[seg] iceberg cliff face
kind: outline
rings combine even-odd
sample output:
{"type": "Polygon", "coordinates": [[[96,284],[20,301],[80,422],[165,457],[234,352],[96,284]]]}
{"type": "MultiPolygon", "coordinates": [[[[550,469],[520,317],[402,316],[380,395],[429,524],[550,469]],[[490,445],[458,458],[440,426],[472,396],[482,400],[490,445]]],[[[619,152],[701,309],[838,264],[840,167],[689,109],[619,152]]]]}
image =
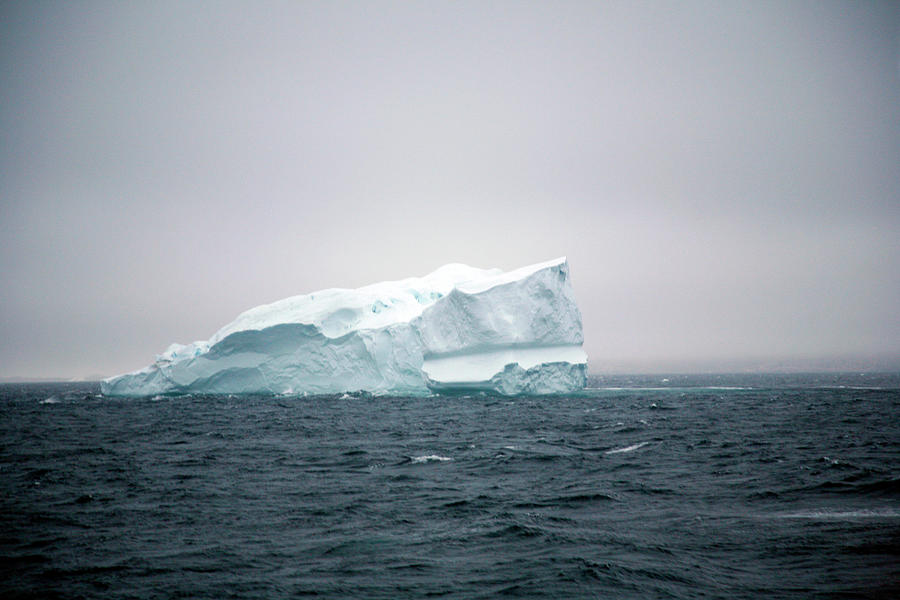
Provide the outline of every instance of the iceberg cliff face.
{"type": "Polygon", "coordinates": [[[100,387],[104,395],[121,396],[191,393],[323,394],[356,391],[418,395],[439,392],[482,390],[511,395],[562,393],[585,387],[586,370],[581,318],[570,284],[568,264],[563,258],[507,272],[479,269],[457,264],[447,265],[426,276],[370,285],[353,290],[330,289],[290,298],[248,310],[205,341],[170,346],[148,368],[104,380],[100,387]]]}

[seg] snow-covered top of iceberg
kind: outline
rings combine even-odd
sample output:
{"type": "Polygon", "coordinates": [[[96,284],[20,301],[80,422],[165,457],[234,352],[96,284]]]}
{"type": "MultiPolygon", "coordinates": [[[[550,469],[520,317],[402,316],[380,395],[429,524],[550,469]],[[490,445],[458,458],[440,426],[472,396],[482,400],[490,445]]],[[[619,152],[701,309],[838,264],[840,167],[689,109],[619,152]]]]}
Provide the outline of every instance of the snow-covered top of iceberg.
{"type": "Polygon", "coordinates": [[[179,356],[195,354],[237,332],[259,330],[285,323],[314,325],[325,337],[336,338],[356,330],[381,328],[397,323],[408,323],[422,314],[423,310],[455,289],[468,294],[480,293],[491,288],[521,280],[542,269],[565,263],[566,257],[556,259],[505,272],[499,269],[481,269],[458,263],[448,264],[423,277],[412,277],[396,281],[381,282],[354,289],[333,288],[291,297],[247,310],[214,334],[208,342],[195,342],[188,346],[173,345],[179,356]]]}

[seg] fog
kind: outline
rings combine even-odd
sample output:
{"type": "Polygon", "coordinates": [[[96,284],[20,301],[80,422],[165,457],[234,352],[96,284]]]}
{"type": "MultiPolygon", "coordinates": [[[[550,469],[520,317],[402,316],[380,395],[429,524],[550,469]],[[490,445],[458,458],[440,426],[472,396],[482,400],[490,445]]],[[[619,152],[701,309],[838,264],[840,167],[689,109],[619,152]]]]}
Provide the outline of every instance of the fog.
{"type": "Polygon", "coordinates": [[[627,2],[301,3],[297,2],[3,3],[0,18],[0,376],[108,376],[146,365],[170,343],[205,339],[246,308],[300,293],[424,274],[448,262],[509,269],[566,254],[583,318],[589,368],[594,372],[900,368],[900,4],[889,2],[627,2]]]}

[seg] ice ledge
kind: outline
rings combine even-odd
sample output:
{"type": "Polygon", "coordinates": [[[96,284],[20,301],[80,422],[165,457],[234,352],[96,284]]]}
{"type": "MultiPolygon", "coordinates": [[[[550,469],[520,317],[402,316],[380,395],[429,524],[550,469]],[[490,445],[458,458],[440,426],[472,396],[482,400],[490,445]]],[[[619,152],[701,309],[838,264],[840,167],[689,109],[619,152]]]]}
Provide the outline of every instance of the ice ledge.
{"type": "Polygon", "coordinates": [[[584,388],[586,384],[586,363],[553,362],[539,364],[527,369],[518,364],[508,364],[501,370],[485,381],[453,382],[443,382],[425,379],[430,390],[439,393],[451,393],[489,392],[507,395],[550,395],[570,393],[584,388]]]}
{"type": "Polygon", "coordinates": [[[527,370],[539,365],[557,363],[586,364],[587,357],[580,344],[568,344],[566,345],[538,346],[529,345],[521,346],[510,346],[482,351],[456,352],[449,355],[426,357],[422,369],[428,378],[430,387],[452,385],[466,385],[470,383],[488,381],[496,374],[503,372],[508,365],[519,365],[522,369],[527,370]]]}

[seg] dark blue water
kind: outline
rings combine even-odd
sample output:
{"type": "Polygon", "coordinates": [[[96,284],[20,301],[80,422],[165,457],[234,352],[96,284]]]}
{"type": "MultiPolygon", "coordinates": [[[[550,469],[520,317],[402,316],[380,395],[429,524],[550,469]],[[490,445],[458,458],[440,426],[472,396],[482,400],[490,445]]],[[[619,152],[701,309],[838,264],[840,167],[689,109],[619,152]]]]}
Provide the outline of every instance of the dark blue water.
{"type": "Polygon", "coordinates": [[[94,384],[0,385],[0,598],[414,598],[432,596],[455,598],[900,598],[900,376],[825,376],[616,377],[592,381],[596,388],[570,397],[510,398],[488,396],[409,398],[351,396],[306,398],[238,397],[102,398],[94,384]]]}

